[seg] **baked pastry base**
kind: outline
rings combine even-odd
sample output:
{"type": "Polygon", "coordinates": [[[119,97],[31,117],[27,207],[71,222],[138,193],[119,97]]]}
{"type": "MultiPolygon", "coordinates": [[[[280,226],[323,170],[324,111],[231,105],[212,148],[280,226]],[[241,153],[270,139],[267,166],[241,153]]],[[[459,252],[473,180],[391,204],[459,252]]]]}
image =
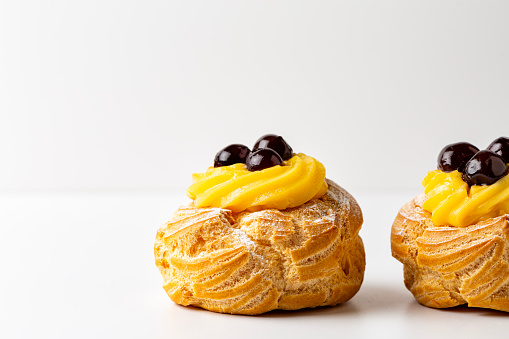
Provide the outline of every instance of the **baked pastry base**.
{"type": "Polygon", "coordinates": [[[243,212],[235,214],[226,209],[214,208],[197,208],[191,205],[180,207],[171,220],[160,228],[157,234],[154,248],[156,263],[163,277],[164,288],[171,299],[180,305],[191,305],[217,312],[239,314],[258,314],[277,309],[293,310],[321,306],[330,306],[345,302],[357,293],[363,280],[365,264],[365,254],[362,241],[358,233],[363,222],[361,210],[353,197],[332,181],[328,180],[329,189],[325,195],[298,207],[284,210],[269,209],[256,212],[243,212]]]}
{"type": "Polygon", "coordinates": [[[446,308],[466,304],[471,307],[480,307],[509,312],[509,234],[508,215],[492,218],[464,228],[445,226],[434,226],[431,220],[431,214],[421,208],[427,196],[421,194],[403,206],[393,224],[391,234],[392,255],[404,264],[404,284],[412,293],[418,302],[426,306],[437,308],[446,308]]]}

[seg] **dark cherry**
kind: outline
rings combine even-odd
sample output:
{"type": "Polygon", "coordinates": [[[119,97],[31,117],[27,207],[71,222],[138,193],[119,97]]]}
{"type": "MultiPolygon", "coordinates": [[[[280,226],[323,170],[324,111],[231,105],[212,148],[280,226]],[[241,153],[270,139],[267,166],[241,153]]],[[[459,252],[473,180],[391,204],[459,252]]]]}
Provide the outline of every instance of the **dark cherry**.
{"type": "Polygon", "coordinates": [[[448,145],[443,148],[439,154],[438,159],[438,169],[439,169],[445,172],[451,172],[455,170],[462,172],[466,164],[479,150],[478,148],[471,144],[466,142],[460,142],[448,145]]]}
{"type": "Polygon", "coordinates": [[[508,173],[506,162],[501,156],[488,150],[483,150],[476,153],[467,163],[462,176],[464,181],[471,186],[474,185],[491,185],[508,173]]]}
{"type": "Polygon", "coordinates": [[[278,165],[281,165],[283,160],[282,159],[277,152],[272,149],[268,148],[261,148],[249,154],[246,160],[246,166],[249,171],[257,171],[261,170],[278,165]]]}
{"type": "Polygon", "coordinates": [[[224,148],[217,153],[214,160],[214,167],[219,167],[232,165],[236,163],[245,163],[247,157],[251,152],[247,146],[239,144],[233,144],[224,148]]]}
{"type": "Polygon", "coordinates": [[[253,151],[260,149],[268,148],[272,149],[278,153],[283,160],[289,160],[293,155],[293,151],[292,149],[281,136],[276,135],[272,134],[267,134],[258,139],[253,147],[253,151]]]}
{"type": "Polygon", "coordinates": [[[509,163],[509,138],[505,137],[500,137],[492,142],[487,148],[487,150],[489,150],[499,155],[504,159],[506,163],[509,163]]]}

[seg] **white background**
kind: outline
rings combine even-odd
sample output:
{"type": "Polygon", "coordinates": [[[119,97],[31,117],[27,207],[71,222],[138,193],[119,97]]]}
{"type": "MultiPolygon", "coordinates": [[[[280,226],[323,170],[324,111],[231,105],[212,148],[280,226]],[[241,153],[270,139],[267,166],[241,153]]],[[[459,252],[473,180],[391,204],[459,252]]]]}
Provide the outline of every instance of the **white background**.
{"type": "Polygon", "coordinates": [[[177,1],[91,0],[87,1],[4,1],[0,3],[0,189],[184,189],[190,182],[191,173],[205,170],[219,149],[234,142],[251,146],[258,137],[269,132],[283,135],[295,151],[310,154],[325,164],[329,177],[352,189],[418,188],[427,170],[435,168],[437,154],[445,144],[465,140],[484,148],[496,137],[509,134],[509,2],[501,1],[177,1]]]}
{"type": "Polygon", "coordinates": [[[463,309],[440,311],[420,307],[402,285],[402,266],[390,256],[389,229],[400,205],[422,191],[420,182],[428,170],[435,169],[438,152],[445,144],[465,140],[484,148],[495,138],[509,134],[509,1],[131,1],[19,1],[0,1],[0,291],[0,337],[124,337],[219,337],[258,336],[279,338],[284,333],[300,337],[340,334],[355,336],[429,336],[429,323],[437,325],[437,334],[475,337],[507,333],[505,313],[463,309]],[[206,170],[218,149],[234,142],[251,146],[261,134],[280,133],[295,150],[315,157],[325,165],[328,176],[357,196],[366,217],[361,235],[366,242],[367,260],[366,279],[358,296],[343,306],[311,311],[273,313],[263,317],[226,316],[175,306],[166,296],[152,258],[152,245],[156,230],[186,198],[184,191],[191,181],[191,173],[206,170]]]}

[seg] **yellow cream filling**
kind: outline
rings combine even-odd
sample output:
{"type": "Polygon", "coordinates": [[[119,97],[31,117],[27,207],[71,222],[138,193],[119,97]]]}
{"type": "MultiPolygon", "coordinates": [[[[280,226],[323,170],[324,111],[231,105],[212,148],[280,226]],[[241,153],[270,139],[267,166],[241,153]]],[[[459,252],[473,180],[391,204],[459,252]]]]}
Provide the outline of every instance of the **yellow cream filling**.
{"type": "Polygon", "coordinates": [[[226,208],[236,212],[246,210],[253,211],[271,208],[280,210],[298,206],[312,199],[321,197],[328,189],[325,179],[325,168],[318,160],[300,153],[295,155],[281,165],[275,166],[259,171],[249,172],[244,164],[237,164],[217,168],[211,167],[204,173],[193,174],[193,184],[188,187],[187,196],[194,200],[194,205],[198,207],[215,207],[226,208]]]}
{"type": "Polygon", "coordinates": [[[491,185],[479,186],[481,185],[474,185],[470,187],[462,180],[461,173],[457,171],[449,172],[444,172],[440,170],[435,170],[429,172],[422,182],[427,199],[423,206],[424,209],[432,213],[432,220],[435,225],[449,225],[459,227],[463,227],[477,223],[477,222],[509,213],[509,175],[507,175],[491,185]]]}

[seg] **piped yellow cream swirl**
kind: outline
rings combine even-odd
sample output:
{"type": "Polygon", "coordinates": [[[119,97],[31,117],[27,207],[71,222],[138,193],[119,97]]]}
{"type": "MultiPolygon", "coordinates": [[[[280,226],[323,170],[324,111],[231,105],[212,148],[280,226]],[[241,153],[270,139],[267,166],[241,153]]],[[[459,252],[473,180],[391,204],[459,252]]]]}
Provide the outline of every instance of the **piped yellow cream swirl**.
{"type": "Polygon", "coordinates": [[[280,210],[298,206],[312,199],[321,197],[328,189],[325,179],[325,168],[318,160],[300,153],[295,155],[281,165],[275,166],[259,171],[249,172],[244,164],[237,164],[217,168],[211,167],[206,172],[193,174],[193,184],[187,188],[187,196],[194,200],[194,205],[198,207],[215,207],[226,208],[236,212],[246,210],[253,211],[271,208],[280,210]]]}
{"type": "Polygon", "coordinates": [[[422,182],[427,199],[423,206],[424,209],[432,213],[432,220],[435,225],[449,225],[459,227],[463,227],[474,224],[480,221],[499,216],[509,213],[509,174],[490,185],[481,186],[475,185],[469,187],[467,183],[463,181],[461,173],[457,171],[449,172],[444,172],[440,170],[435,170],[429,172],[422,182]]]}

